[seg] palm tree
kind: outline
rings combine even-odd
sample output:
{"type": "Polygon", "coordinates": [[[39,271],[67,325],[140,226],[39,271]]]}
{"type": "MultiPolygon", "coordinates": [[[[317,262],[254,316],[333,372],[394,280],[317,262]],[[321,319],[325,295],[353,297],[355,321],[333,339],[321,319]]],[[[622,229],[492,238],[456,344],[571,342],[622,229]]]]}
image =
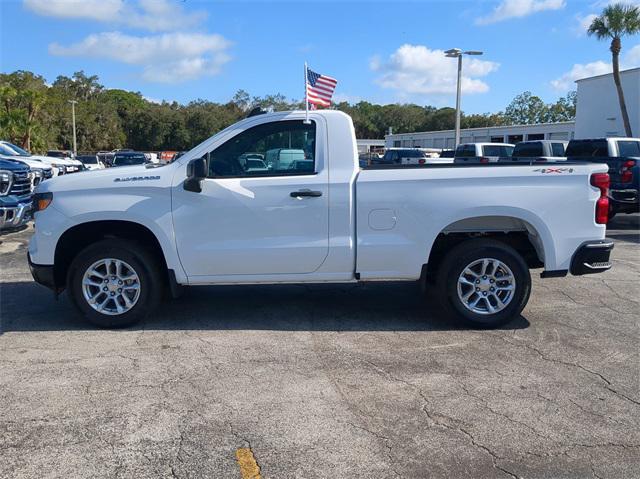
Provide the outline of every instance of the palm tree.
{"type": "Polygon", "coordinates": [[[601,15],[593,20],[587,31],[588,35],[595,35],[600,40],[611,39],[610,50],[612,54],[613,76],[617,91],[625,130],[627,136],[631,137],[632,133],[628,114],[620,79],[619,62],[619,55],[622,48],[621,41],[621,37],[627,35],[633,35],[640,32],[640,8],[634,6],[618,3],[605,7],[601,15]]]}

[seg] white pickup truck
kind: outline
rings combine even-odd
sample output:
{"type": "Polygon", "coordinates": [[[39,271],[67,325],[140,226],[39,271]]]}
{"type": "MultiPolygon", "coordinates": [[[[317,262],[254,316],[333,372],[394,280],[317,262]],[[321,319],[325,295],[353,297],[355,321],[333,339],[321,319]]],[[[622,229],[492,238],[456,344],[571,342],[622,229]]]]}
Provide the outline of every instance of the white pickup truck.
{"type": "Polygon", "coordinates": [[[543,277],[606,271],[613,244],[605,239],[608,176],[606,165],[569,163],[553,168],[524,165],[417,165],[413,167],[375,166],[360,170],[353,124],[349,116],[337,111],[315,111],[306,124],[304,112],[282,112],[252,116],[216,134],[171,164],[112,168],[85,175],[68,175],[40,184],[35,195],[35,233],[29,245],[29,261],[34,279],[59,293],[66,289],[78,309],[87,319],[103,327],[126,326],[150,313],[166,291],[176,295],[183,285],[381,281],[420,281],[437,288],[445,306],[455,315],[478,327],[496,327],[518,316],[527,303],[531,289],[530,268],[544,268],[543,277]],[[239,158],[280,148],[304,150],[304,158],[294,162],[271,162],[266,169],[245,169],[239,158]]]}

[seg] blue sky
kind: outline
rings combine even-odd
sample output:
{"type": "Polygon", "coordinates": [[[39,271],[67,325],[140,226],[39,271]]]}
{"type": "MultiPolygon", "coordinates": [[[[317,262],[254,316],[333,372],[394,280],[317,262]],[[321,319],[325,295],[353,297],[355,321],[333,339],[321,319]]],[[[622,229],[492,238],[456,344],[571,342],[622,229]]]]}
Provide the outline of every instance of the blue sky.
{"type": "MultiPolygon", "coordinates": [[[[550,102],[574,88],[573,79],[610,71],[608,44],[583,35],[581,24],[587,24],[591,14],[599,13],[607,1],[540,0],[372,2],[276,2],[165,0],[1,0],[0,67],[3,72],[25,69],[41,74],[49,81],[78,70],[97,75],[106,87],[139,91],[148,99],[186,102],[199,98],[214,101],[227,101],[240,88],[256,96],[279,92],[292,99],[303,96],[303,61],[308,61],[311,69],[338,78],[337,98],[354,102],[361,99],[377,103],[414,102],[422,105],[453,106],[455,94],[455,60],[445,58],[441,51],[455,47],[485,51],[483,57],[465,58],[463,110],[470,113],[501,111],[515,95],[527,89],[550,102]]],[[[623,41],[622,64],[626,67],[640,66],[640,35],[623,41]]]]}

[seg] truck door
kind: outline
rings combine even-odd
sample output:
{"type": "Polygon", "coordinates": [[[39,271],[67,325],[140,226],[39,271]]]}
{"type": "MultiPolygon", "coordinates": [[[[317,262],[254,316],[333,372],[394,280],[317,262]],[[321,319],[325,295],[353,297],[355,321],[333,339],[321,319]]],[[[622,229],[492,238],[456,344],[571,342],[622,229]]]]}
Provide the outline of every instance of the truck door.
{"type": "Polygon", "coordinates": [[[239,275],[263,275],[309,273],[320,267],[328,253],[328,175],[324,141],[315,141],[326,137],[323,119],[319,117],[307,125],[301,120],[284,120],[261,123],[244,130],[205,154],[209,161],[209,177],[202,181],[202,191],[198,193],[184,190],[182,178],[176,178],[173,190],[173,220],[179,257],[188,277],[239,275]]]}

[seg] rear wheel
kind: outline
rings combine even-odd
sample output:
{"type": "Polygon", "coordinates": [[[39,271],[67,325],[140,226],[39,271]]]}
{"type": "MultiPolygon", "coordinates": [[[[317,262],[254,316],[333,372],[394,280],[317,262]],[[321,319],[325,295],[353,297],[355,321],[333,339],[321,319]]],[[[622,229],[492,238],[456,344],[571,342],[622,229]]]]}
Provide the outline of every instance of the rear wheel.
{"type": "Polygon", "coordinates": [[[446,310],[474,327],[487,328],[495,328],[507,323],[519,315],[528,301],[531,289],[531,280],[528,267],[520,254],[513,248],[498,241],[486,239],[474,239],[463,242],[450,251],[439,266],[438,280],[439,296],[446,310]]]}
{"type": "Polygon", "coordinates": [[[68,287],[73,303],[83,316],[91,322],[101,327],[111,328],[128,326],[140,320],[153,311],[160,301],[163,287],[162,277],[156,258],[137,242],[113,239],[101,241],[87,247],[74,258],[69,271],[68,280],[68,287]]]}

